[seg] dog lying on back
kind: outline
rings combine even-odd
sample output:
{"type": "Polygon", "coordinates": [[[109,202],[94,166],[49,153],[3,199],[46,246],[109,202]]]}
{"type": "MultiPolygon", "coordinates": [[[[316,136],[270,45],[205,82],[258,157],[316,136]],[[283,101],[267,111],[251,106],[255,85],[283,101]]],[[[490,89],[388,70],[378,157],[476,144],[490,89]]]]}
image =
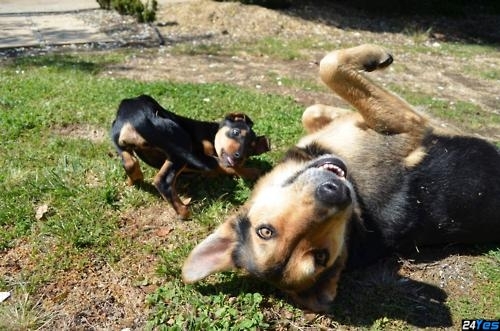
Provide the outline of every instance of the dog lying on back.
{"type": "Polygon", "coordinates": [[[257,182],[249,199],[237,214],[230,218],[194,248],[183,266],[183,278],[186,283],[196,282],[213,273],[233,269],[242,269],[273,284],[286,292],[301,306],[317,312],[328,310],[335,297],[339,278],[346,265],[366,265],[391,252],[408,252],[418,246],[451,243],[500,242],[500,152],[494,145],[473,137],[441,132],[424,117],[413,110],[406,102],[370,81],[363,73],[386,67],[392,63],[392,56],[377,45],[364,45],[330,53],[320,62],[320,76],[329,87],[356,108],[357,112],[339,116],[334,108],[323,106],[308,108],[303,115],[303,123],[309,134],[288,151],[281,162],[257,182]]]}
{"type": "Polygon", "coordinates": [[[152,97],[144,95],[134,98],[121,100],[116,117],[112,124],[111,135],[117,151],[121,156],[124,168],[128,177],[127,181],[129,185],[142,181],[143,177],[137,157],[149,165],[160,170],[154,178],[154,185],[164,199],[170,202],[178,215],[182,218],[187,218],[189,214],[188,207],[180,199],[176,190],[176,180],[181,173],[186,171],[233,175],[255,180],[261,172],[257,169],[244,167],[244,163],[249,156],[262,154],[270,149],[269,140],[264,136],[257,136],[252,128],[253,123],[249,117],[241,113],[228,113],[221,123],[202,121],[191,119],[175,114],[161,107],[152,97]]]}

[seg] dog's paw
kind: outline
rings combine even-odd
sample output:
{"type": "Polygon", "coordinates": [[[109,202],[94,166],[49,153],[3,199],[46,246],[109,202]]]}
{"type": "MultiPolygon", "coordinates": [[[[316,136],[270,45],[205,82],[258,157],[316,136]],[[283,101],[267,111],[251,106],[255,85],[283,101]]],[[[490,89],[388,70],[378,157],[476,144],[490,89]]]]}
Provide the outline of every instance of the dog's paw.
{"type": "Polygon", "coordinates": [[[367,44],[359,47],[362,47],[362,53],[359,58],[360,64],[365,71],[370,72],[376,70],[382,69],[388,67],[393,61],[393,56],[381,47],[375,45],[367,44]]]}
{"type": "Polygon", "coordinates": [[[260,169],[254,168],[244,168],[239,171],[239,175],[243,178],[249,180],[255,180],[259,178],[261,176],[262,172],[260,169]]]}
{"type": "Polygon", "coordinates": [[[143,178],[142,176],[134,178],[129,176],[128,175],[126,183],[128,186],[141,185],[143,182],[143,178]]]}
{"type": "Polygon", "coordinates": [[[379,46],[371,44],[364,44],[359,46],[335,51],[328,53],[320,62],[320,75],[325,82],[331,81],[341,67],[342,68],[352,70],[363,70],[368,72],[384,68],[390,65],[393,61],[393,56],[383,48],[379,46]]]}
{"type": "Polygon", "coordinates": [[[331,310],[334,300],[336,296],[336,292],[334,293],[321,292],[317,293],[311,292],[304,293],[292,293],[291,296],[292,300],[300,307],[306,310],[317,313],[325,313],[331,310]]]}
{"type": "Polygon", "coordinates": [[[191,213],[188,207],[186,206],[182,206],[184,207],[177,207],[176,210],[178,217],[181,221],[189,220],[191,217],[191,213]]]}

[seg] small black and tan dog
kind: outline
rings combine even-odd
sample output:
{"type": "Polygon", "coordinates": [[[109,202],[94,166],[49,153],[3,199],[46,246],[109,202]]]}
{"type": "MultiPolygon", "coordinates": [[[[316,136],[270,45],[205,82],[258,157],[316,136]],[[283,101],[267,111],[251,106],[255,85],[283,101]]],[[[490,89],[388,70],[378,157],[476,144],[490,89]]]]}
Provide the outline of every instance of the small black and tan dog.
{"type": "Polygon", "coordinates": [[[444,132],[400,98],[370,81],[363,73],[386,67],[392,63],[392,56],[376,45],[363,45],[330,53],[320,62],[320,77],[331,89],[355,107],[358,111],[340,115],[333,107],[319,106],[308,108],[303,115],[303,125],[309,133],[287,152],[283,160],[257,182],[249,199],[239,212],[221,225],[192,251],[183,268],[183,280],[188,283],[195,282],[215,272],[233,269],[242,269],[277,286],[288,293],[301,306],[316,311],[327,311],[336,295],[337,283],[346,264],[364,266],[391,252],[406,252],[425,245],[465,243],[500,242],[500,150],[485,140],[452,132],[444,132]]]}
{"type": "Polygon", "coordinates": [[[153,183],[163,198],[170,202],[178,215],[182,218],[188,218],[190,209],[181,200],[176,191],[176,179],[183,172],[202,172],[208,174],[221,174],[234,175],[249,179],[256,179],[260,173],[259,169],[243,167],[248,157],[269,151],[270,147],[269,140],[264,136],[257,136],[252,128],[253,123],[249,117],[242,113],[230,113],[219,123],[191,119],[173,113],[165,109],[152,97],[145,95],[139,97],[121,100],[116,117],[112,124],[111,135],[117,151],[122,158],[123,166],[128,177],[127,184],[132,185],[143,180],[143,176],[136,156],[152,167],[159,169],[154,179],[153,183]]]}

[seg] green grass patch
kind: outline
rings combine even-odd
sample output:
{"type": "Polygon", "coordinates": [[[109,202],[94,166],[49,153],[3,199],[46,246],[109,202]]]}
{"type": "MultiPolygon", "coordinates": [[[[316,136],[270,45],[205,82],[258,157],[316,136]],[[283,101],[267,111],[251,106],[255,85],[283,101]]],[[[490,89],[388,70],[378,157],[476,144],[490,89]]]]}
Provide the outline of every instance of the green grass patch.
{"type": "MultiPolygon", "coordinates": [[[[275,151],[250,161],[267,169],[280,156],[283,149],[301,133],[299,122],[293,119],[299,118],[301,109],[289,98],[260,94],[221,84],[176,84],[165,82],[144,83],[123,79],[102,78],[99,74],[107,65],[123,59],[127,54],[110,55],[55,55],[20,58],[4,62],[0,68],[0,138],[2,142],[0,146],[0,166],[3,170],[0,177],[0,252],[6,252],[22,242],[28,242],[33,268],[24,272],[22,277],[28,291],[32,292],[66,270],[83,268],[93,261],[100,260],[113,263],[128,253],[128,240],[117,235],[119,215],[126,211],[158,200],[159,196],[139,190],[124,190],[124,173],[118,158],[110,157],[114,152],[107,134],[120,100],[145,93],[153,96],[163,105],[180,114],[208,120],[218,120],[230,111],[244,111],[255,121],[256,132],[270,136],[275,151]],[[65,133],[61,128],[70,127],[90,127],[105,133],[103,138],[97,141],[65,133]],[[45,207],[45,211],[37,217],[37,211],[45,207]]],[[[200,223],[213,226],[235,205],[241,204],[248,196],[252,183],[228,178],[210,180],[194,179],[192,186],[189,179],[184,180],[184,188],[193,194],[193,215],[200,223]]],[[[147,179],[153,178],[154,170],[143,166],[147,179]]],[[[7,278],[0,281],[3,286],[15,286],[7,278]]],[[[187,251],[175,257],[180,261],[187,251]]]]}
{"type": "MultiPolygon", "coordinates": [[[[413,54],[427,54],[442,57],[449,56],[464,60],[464,65],[468,64],[468,60],[472,58],[485,55],[494,57],[498,50],[497,46],[488,44],[469,44],[458,42],[438,42],[439,46],[434,46],[429,41],[429,35],[432,30],[431,28],[423,30],[417,28],[407,27],[402,33],[411,37],[415,41],[410,45],[406,45],[404,44],[398,45],[398,52],[403,52],[413,54]]],[[[397,55],[396,50],[394,50],[396,57],[396,63],[397,61],[397,55]]],[[[395,46],[390,46],[389,49],[395,46]]]]}
{"type": "Polygon", "coordinates": [[[200,55],[221,55],[230,56],[237,55],[242,53],[257,56],[265,56],[273,59],[284,60],[289,60],[308,59],[304,51],[316,50],[321,51],[333,49],[338,45],[327,42],[323,39],[317,38],[295,38],[266,37],[255,40],[241,40],[237,43],[233,43],[228,45],[224,45],[209,43],[200,43],[194,45],[190,43],[181,43],[172,47],[172,53],[177,54],[200,55]]]}
{"type": "MultiPolygon", "coordinates": [[[[485,319],[500,319],[500,289],[500,250],[496,249],[490,251],[486,254],[476,263],[474,270],[475,275],[473,284],[471,286],[475,296],[466,296],[452,300],[449,304],[456,313],[456,316],[460,316],[465,319],[474,319],[478,317],[485,319]]],[[[460,322],[457,318],[457,323],[460,322]]]]}
{"type": "Polygon", "coordinates": [[[463,101],[450,101],[434,97],[423,93],[411,91],[397,85],[391,84],[390,89],[400,95],[412,105],[417,106],[424,106],[429,114],[431,114],[437,118],[450,122],[458,126],[473,131],[488,126],[500,126],[500,116],[494,113],[485,111],[478,106],[472,103],[463,101]]]}

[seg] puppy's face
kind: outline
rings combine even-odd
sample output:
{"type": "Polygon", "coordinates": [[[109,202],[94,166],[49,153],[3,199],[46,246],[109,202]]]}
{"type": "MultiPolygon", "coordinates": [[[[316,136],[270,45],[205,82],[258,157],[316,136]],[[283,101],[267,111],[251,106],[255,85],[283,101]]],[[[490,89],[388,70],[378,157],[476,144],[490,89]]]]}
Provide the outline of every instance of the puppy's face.
{"type": "Polygon", "coordinates": [[[252,128],[253,123],[249,117],[241,113],[229,113],[221,123],[219,130],[216,134],[214,144],[216,152],[223,166],[228,167],[233,167],[242,165],[249,156],[258,155],[270,150],[268,138],[261,136],[257,137],[252,128]]]}
{"type": "Polygon", "coordinates": [[[253,275],[265,280],[288,292],[301,306],[317,311],[326,310],[335,296],[338,277],[344,265],[345,253],[345,233],[347,224],[352,214],[355,195],[351,184],[346,178],[346,167],[340,159],[330,154],[314,158],[302,157],[300,153],[291,152],[286,159],[258,182],[250,199],[243,208],[242,212],[224,223],[212,234],[196,247],[188,258],[183,269],[183,277],[186,282],[195,282],[214,272],[235,268],[241,268],[253,275]]]}

